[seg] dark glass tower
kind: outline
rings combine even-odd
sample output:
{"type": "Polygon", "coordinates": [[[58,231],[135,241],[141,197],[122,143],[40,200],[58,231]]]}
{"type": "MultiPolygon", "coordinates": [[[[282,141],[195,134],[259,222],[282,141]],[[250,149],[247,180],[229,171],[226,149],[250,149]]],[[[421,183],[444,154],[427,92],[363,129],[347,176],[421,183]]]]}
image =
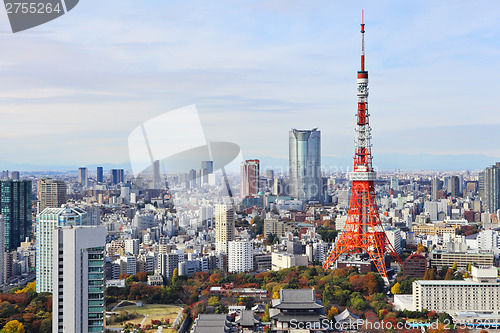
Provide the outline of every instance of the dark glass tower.
{"type": "Polygon", "coordinates": [[[124,182],[124,170],[122,169],[111,169],[111,174],[112,184],[115,185],[119,184],[124,182]]]}
{"type": "Polygon", "coordinates": [[[96,180],[98,183],[102,183],[103,181],[103,167],[97,167],[97,175],[96,180]]]}
{"type": "Polygon", "coordinates": [[[32,182],[29,180],[5,180],[0,182],[0,209],[4,219],[5,227],[5,250],[10,251],[15,250],[25,238],[32,235],[32,182]]]}

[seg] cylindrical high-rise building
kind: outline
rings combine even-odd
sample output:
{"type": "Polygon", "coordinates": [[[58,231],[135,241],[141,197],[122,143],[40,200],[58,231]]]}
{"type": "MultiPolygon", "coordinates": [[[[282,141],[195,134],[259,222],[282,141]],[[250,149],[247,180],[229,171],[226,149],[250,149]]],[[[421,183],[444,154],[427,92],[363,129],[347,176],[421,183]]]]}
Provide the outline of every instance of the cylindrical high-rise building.
{"type": "Polygon", "coordinates": [[[289,194],[292,198],[305,201],[322,201],[321,171],[321,152],[320,131],[315,128],[311,130],[302,130],[292,129],[289,133],[289,194]]]}

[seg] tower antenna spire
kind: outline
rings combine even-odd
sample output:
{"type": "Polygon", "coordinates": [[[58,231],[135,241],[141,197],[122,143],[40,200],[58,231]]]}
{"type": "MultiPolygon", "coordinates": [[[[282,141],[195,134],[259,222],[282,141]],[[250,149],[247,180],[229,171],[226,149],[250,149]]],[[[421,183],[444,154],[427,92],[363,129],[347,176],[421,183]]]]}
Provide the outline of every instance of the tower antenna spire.
{"type": "Polygon", "coordinates": [[[365,71],[365,59],[364,42],[364,32],[365,34],[364,25],[365,27],[364,20],[364,10],[362,10],[362,14],[361,33],[361,71],[365,71]]]}

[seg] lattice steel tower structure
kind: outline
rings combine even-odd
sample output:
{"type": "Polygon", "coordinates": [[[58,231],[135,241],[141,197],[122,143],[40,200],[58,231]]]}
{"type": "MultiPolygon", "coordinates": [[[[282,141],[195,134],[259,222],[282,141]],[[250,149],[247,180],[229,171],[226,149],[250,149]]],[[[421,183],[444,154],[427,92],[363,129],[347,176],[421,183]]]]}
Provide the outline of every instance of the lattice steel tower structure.
{"type": "Polygon", "coordinates": [[[323,266],[325,270],[334,264],[341,254],[349,254],[366,252],[374,263],[379,273],[387,283],[388,281],[384,254],[388,254],[402,266],[402,262],[386,234],[380,220],[375,195],[374,182],[376,175],[372,166],[371,143],[371,128],[369,124],[369,115],[367,106],[368,90],[368,73],[365,69],[364,38],[364,21],[362,17],[361,30],[361,69],[357,74],[357,88],[358,106],[356,117],[357,121],[355,146],[354,167],[353,171],[348,175],[352,183],[351,195],[347,219],[342,232],[335,244],[334,248],[329,255],[323,266]]]}

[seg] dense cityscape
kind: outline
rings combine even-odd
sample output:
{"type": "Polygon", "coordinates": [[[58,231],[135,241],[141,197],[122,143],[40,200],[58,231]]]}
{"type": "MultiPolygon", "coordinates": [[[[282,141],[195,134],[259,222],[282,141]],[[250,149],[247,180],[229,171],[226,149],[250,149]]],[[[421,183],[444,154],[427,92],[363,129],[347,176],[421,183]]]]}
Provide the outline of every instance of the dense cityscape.
{"type": "Polygon", "coordinates": [[[156,320],[130,308],[152,304],[169,304],[179,310],[164,327],[179,328],[187,315],[195,319],[194,331],[203,331],[203,314],[221,314],[215,320],[226,329],[248,329],[238,321],[251,322],[253,330],[281,331],[290,329],[290,323],[274,299],[286,303],[298,298],[303,306],[292,308],[319,325],[323,318],[346,323],[349,319],[378,321],[388,323],[413,323],[406,329],[415,329],[434,320],[447,324],[467,323],[471,329],[478,322],[497,323],[499,304],[498,260],[500,252],[498,220],[500,191],[499,162],[480,171],[446,172],[427,172],[379,171],[375,186],[379,215],[386,235],[403,262],[402,268],[386,254],[385,262],[390,285],[385,284],[367,253],[342,254],[332,270],[323,271],[322,266],[344,228],[349,210],[350,186],[347,173],[327,174],[320,169],[320,130],[293,130],[289,132],[290,154],[290,173],[281,174],[260,166],[257,158],[241,163],[241,173],[224,175],[213,170],[213,161],[201,161],[200,169],[176,174],[162,173],[159,161],[153,164],[152,173],[139,179],[121,169],[106,170],[81,168],[75,173],[54,173],[3,171],[0,186],[4,237],[0,237],[6,250],[0,269],[3,284],[1,325],[17,320],[28,332],[48,332],[48,325],[85,325],[90,332],[108,330],[126,331],[132,327],[153,331],[167,315],[160,312],[156,320]],[[33,313],[34,303],[46,304],[44,310],[33,313]],[[309,305],[318,314],[308,315],[309,305]],[[305,174],[298,170],[297,165],[305,166],[305,174]],[[296,154],[306,147],[308,155],[296,154]],[[307,296],[314,306],[302,302],[307,296]],[[294,294],[297,288],[308,294],[294,294]],[[26,304],[24,310],[15,303],[26,304]],[[59,302],[49,301],[50,295],[59,302]]]}
{"type": "Polygon", "coordinates": [[[355,136],[352,168],[347,169],[324,162],[322,134],[331,130],[320,118],[316,128],[292,128],[279,134],[280,141],[288,143],[288,165],[269,165],[257,154],[243,156],[238,145],[228,142],[207,142],[196,108],[192,105],[155,117],[137,127],[129,136],[130,167],[105,167],[110,160],[68,171],[3,170],[0,175],[0,293],[0,333],[132,332],[211,333],[442,332],[486,332],[500,330],[500,162],[493,161],[481,169],[458,170],[381,170],[373,165],[371,115],[368,111],[368,72],[365,67],[365,23],[362,15],[360,67],[352,91],[353,100],[355,136]]]}

